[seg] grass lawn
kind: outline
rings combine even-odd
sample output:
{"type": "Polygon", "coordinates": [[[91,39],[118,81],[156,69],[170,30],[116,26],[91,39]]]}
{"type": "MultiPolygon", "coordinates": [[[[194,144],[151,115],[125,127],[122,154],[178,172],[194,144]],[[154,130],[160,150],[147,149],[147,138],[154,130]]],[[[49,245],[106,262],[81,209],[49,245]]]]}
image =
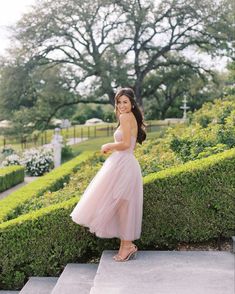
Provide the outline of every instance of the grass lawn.
{"type": "MultiPolygon", "coordinates": [[[[71,157],[65,158],[63,161],[63,163],[67,161],[80,154],[81,152],[86,151],[99,151],[101,147],[101,145],[109,142],[113,142],[114,141],[113,136],[108,136],[100,138],[91,138],[87,140],[77,144],[71,145],[72,150],[73,152],[73,156],[71,157]]],[[[158,131],[150,132],[152,133],[147,133],[147,139],[154,138],[155,138],[160,135],[159,134],[160,131],[163,131],[167,128],[165,127],[159,127],[158,131]]]]}
{"type": "Polygon", "coordinates": [[[96,151],[100,150],[101,145],[109,142],[113,141],[113,136],[108,136],[110,137],[95,138],[91,138],[87,140],[77,144],[75,144],[71,146],[75,156],[81,153],[81,152],[89,150],[90,151],[96,151]]]}
{"type": "MultiPolygon", "coordinates": [[[[77,138],[81,137],[84,138],[88,137],[89,139],[77,144],[71,146],[73,150],[75,156],[76,156],[85,150],[90,150],[94,151],[99,150],[102,144],[113,141],[113,134],[115,130],[117,123],[111,123],[109,124],[105,124],[94,126],[88,126],[80,125],[74,126],[70,128],[61,130],[61,134],[65,139],[72,138],[77,138]]],[[[39,147],[46,143],[50,143],[54,130],[47,130],[41,134],[38,141],[36,146],[33,142],[28,141],[24,149],[28,149],[33,147],[39,147]]],[[[163,121],[149,121],[146,123],[151,125],[151,128],[148,128],[147,138],[151,138],[157,136],[160,130],[167,129],[167,124],[163,125],[163,121]]],[[[7,138],[6,140],[6,144],[11,146],[18,152],[22,151],[22,146],[19,140],[7,138]]],[[[0,136],[0,147],[3,146],[3,136],[0,136]]],[[[69,156],[65,161],[72,159],[69,156]]]]}

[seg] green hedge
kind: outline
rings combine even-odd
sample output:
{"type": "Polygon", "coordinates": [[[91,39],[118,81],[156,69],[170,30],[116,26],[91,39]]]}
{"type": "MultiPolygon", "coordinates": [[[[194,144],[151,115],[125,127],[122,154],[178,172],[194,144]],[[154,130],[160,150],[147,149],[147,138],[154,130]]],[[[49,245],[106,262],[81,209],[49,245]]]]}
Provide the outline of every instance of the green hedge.
{"type": "Polygon", "coordinates": [[[23,166],[13,165],[12,166],[8,166],[0,169],[0,192],[4,191],[24,181],[24,168],[23,166]]]}
{"type": "Polygon", "coordinates": [[[68,162],[63,164],[59,167],[50,172],[25,186],[12,193],[7,197],[0,201],[0,223],[8,220],[8,219],[17,207],[32,198],[42,195],[46,191],[50,190],[51,191],[56,191],[61,188],[62,188],[64,183],[67,183],[72,172],[76,171],[80,163],[88,158],[93,155],[93,152],[85,152],[78,156],[74,159],[68,162]]]}
{"type": "MultiPolygon", "coordinates": [[[[234,232],[235,159],[235,150],[233,149],[207,158],[188,163],[184,165],[149,175],[144,178],[144,209],[142,235],[137,244],[141,249],[152,248],[159,248],[159,246],[166,246],[173,249],[176,243],[183,241],[200,241],[223,237],[230,237],[234,232]]],[[[117,239],[100,239],[89,233],[88,229],[79,226],[72,221],[69,215],[79,199],[73,198],[68,201],[35,211],[4,223],[0,225],[0,287],[7,289],[21,289],[29,276],[58,276],[67,263],[72,262],[84,261],[86,256],[99,256],[104,248],[109,249],[117,248],[118,244],[117,239]]]]}
{"type": "Polygon", "coordinates": [[[144,182],[145,199],[144,206],[145,215],[144,220],[144,228],[142,238],[143,243],[154,244],[159,242],[165,245],[175,244],[179,241],[191,242],[195,242],[224,237],[230,237],[234,235],[235,225],[235,216],[234,212],[235,206],[235,148],[209,157],[189,162],[185,164],[149,175],[145,177],[144,182]]]}

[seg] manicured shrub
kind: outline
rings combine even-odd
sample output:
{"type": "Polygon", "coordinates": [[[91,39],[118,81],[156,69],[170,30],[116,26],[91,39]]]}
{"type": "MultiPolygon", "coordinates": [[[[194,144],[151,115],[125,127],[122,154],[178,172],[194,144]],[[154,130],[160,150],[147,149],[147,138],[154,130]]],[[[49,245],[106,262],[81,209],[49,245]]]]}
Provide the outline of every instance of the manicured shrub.
{"type": "Polygon", "coordinates": [[[34,148],[32,149],[26,150],[23,155],[22,163],[25,167],[25,170],[28,175],[33,176],[40,176],[48,172],[53,168],[54,164],[53,152],[52,150],[48,150],[44,148],[40,148],[38,149],[34,148]]]}
{"type": "Polygon", "coordinates": [[[8,166],[10,167],[5,167],[0,169],[0,192],[4,191],[24,181],[24,167],[20,166],[8,166]]]}
{"type": "Polygon", "coordinates": [[[36,195],[30,198],[24,202],[19,204],[12,212],[8,214],[7,219],[12,219],[24,214],[26,214],[54,204],[60,203],[66,200],[68,200],[74,197],[80,197],[83,192],[90,181],[91,181],[95,174],[101,166],[102,161],[104,161],[104,156],[100,155],[96,153],[88,159],[80,163],[75,172],[70,174],[69,181],[65,181],[60,189],[55,191],[49,190],[45,191],[42,195],[36,195]]]}
{"type": "Polygon", "coordinates": [[[71,146],[66,144],[64,144],[62,148],[61,155],[62,160],[70,158],[74,157],[73,156],[73,150],[71,146]]]}
{"type": "Polygon", "coordinates": [[[144,207],[145,215],[143,225],[143,230],[142,241],[153,246],[160,243],[167,245],[175,244],[179,241],[190,242],[195,242],[224,237],[230,237],[234,234],[235,224],[234,206],[235,200],[235,148],[209,157],[198,160],[188,162],[182,165],[151,174],[144,178],[144,189],[145,197],[144,207]]]}
{"type": "MultiPolygon", "coordinates": [[[[194,242],[224,237],[229,237],[233,234],[235,221],[234,216],[235,174],[235,148],[222,153],[198,160],[192,161],[180,166],[171,168],[155,173],[150,174],[144,178],[144,208],[142,234],[141,239],[136,242],[140,249],[166,247],[172,249],[179,242],[187,241],[194,242]]],[[[0,226],[0,288],[20,289],[30,276],[52,276],[59,275],[66,264],[70,262],[78,262],[85,261],[90,257],[98,257],[104,249],[113,249],[118,247],[117,239],[100,239],[89,233],[88,229],[82,227],[74,223],[69,215],[80,197],[73,198],[38,210],[3,223],[0,226]]]]}
{"type": "Polygon", "coordinates": [[[68,183],[70,179],[71,174],[75,172],[79,167],[80,163],[89,158],[93,155],[93,152],[84,152],[84,153],[75,158],[71,161],[64,164],[45,175],[32,182],[12,193],[6,198],[0,201],[0,223],[14,218],[19,215],[21,210],[21,206],[30,199],[42,196],[46,191],[56,191],[63,187],[64,183],[68,183]]]}

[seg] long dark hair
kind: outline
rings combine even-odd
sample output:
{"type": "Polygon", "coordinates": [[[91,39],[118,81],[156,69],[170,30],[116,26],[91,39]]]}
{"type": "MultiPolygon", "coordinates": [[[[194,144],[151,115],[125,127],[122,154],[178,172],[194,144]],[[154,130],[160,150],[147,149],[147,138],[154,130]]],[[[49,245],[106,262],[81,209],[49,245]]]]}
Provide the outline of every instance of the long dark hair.
{"type": "MultiPolygon", "coordinates": [[[[114,112],[115,112],[117,119],[118,117],[118,113],[117,115],[118,110],[117,106],[119,98],[124,95],[129,98],[129,99],[131,103],[131,110],[135,117],[137,122],[138,128],[137,141],[140,145],[146,138],[145,125],[143,121],[143,116],[141,111],[139,108],[135,99],[135,95],[133,90],[130,88],[122,88],[116,93],[115,98],[115,108],[114,112]]],[[[120,124],[120,122],[119,120],[117,128],[120,124]]]]}

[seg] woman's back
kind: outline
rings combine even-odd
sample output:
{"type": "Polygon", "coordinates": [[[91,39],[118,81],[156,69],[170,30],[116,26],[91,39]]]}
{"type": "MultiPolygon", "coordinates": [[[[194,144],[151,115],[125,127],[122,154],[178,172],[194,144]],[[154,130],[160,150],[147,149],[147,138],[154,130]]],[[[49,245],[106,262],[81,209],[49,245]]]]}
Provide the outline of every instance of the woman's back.
{"type": "MultiPolygon", "coordinates": [[[[138,131],[138,127],[136,119],[133,113],[131,111],[129,114],[130,118],[131,134],[133,137],[137,138],[138,131]]],[[[122,132],[122,128],[119,126],[118,130],[121,130],[122,132]]]]}

